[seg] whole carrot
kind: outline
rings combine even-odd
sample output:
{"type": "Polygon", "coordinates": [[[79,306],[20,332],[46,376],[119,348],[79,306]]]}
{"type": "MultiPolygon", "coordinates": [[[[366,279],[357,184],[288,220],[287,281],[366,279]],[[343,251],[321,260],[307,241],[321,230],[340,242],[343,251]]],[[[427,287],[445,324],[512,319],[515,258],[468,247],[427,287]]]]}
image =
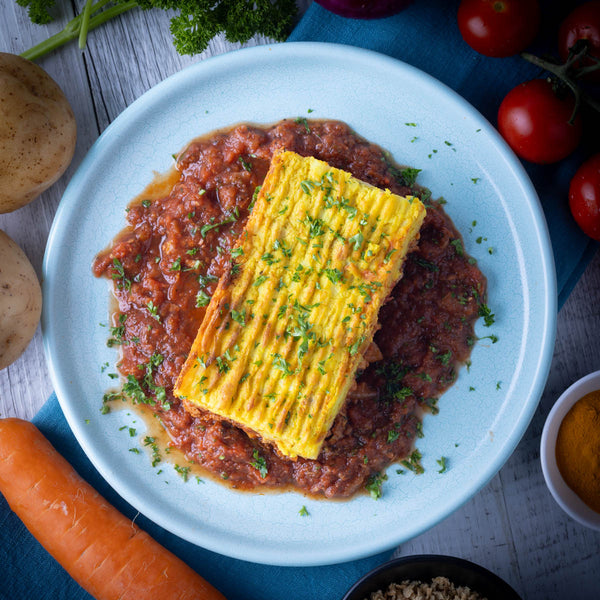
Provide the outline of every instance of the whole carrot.
{"type": "Polygon", "coordinates": [[[13,510],[37,539],[79,584],[98,600],[225,600],[224,596],[203,579],[194,571],[118,511],[84,481],[32,423],[19,419],[0,419],[0,490],[13,510]]]}

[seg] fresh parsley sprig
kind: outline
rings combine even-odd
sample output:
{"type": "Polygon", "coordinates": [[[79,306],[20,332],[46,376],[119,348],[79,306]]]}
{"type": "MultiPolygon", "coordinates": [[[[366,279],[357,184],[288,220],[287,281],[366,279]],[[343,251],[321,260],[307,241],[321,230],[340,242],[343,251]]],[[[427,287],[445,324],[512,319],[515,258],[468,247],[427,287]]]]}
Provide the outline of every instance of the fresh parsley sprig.
{"type": "MultiPolygon", "coordinates": [[[[70,20],[62,30],[20,55],[32,61],[75,39],[80,39],[80,48],[84,46],[89,32],[116,17],[135,8],[144,10],[157,9],[178,12],[170,19],[170,30],[175,48],[179,53],[192,55],[203,52],[212,38],[223,32],[227,41],[244,43],[256,34],[283,41],[289,32],[297,14],[296,0],[98,0],[94,2],[86,0],[79,15],[70,20]]],[[[40,25],[50,23],[54,18],[52,13],[57,0],[16,0],[17,4],[27,9],[32,22],[40,25]]]]}

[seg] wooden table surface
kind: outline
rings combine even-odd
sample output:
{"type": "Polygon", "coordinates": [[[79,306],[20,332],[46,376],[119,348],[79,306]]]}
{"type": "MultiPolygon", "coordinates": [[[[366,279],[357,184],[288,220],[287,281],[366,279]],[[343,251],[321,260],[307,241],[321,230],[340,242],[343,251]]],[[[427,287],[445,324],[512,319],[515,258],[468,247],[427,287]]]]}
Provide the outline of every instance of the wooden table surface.
{"type": "MultiPolygon", "coordinates": [[[[425,553],[449,554],[473,560],[502,576],[526,599],[600,599],[600,534],[585,528],[566,516],[554,501],[544,483],[539,460],[539,443],[545,418],[558,396],[575,380],[600,368],[600,254],[597,254],[558,316],[557,338],[550,375],[538,409],[524,437],[508,462],[483,490],[448,518],[427,532],[403,545],[398,552],[403,555],[425,553]]],[[[168,17],[164,12],[135,10],[90,34],[87,51],[82,53],[73,43],[38,62],[60,85],[73,106],[78,125],[78,140],[73,163],[59,182],[31,204],[13,213],[0,216],[0,227],[24,249],[40,277],[45,245],[55,212],[66,185],[91,145],[118,114],[151,87],[192,62],[239,47],[220,38],[213,40],[205,53],[196,57],[181,57],[174,50],[168,28],[168,17]]],[[[31,418],[43,404],[52,391],[44,355],[41,333],[39,327],[32,342],[19,361],[0,372],[0,416],[31,418]]],[[[23,9],[12,0],[2,0],[0,8],[0,51],[19,53],[58,29],[57,24],[41,27],[32,25],[23,9]]],[[[266,43],[266,39],[258,38],[247,45],[266,43]]]]}

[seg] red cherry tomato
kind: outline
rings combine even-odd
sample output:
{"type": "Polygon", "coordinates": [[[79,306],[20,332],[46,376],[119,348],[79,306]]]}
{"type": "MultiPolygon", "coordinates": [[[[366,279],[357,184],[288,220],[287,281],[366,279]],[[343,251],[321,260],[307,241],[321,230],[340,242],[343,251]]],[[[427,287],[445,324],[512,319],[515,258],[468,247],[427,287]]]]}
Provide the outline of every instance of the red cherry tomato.
{"type": "Polygon", "coordinates": [[[582,230],[593,239],[600,241],[600,153],[594,155],[581,165],[571,181],[569,192],[569,203],[572,215],[582,230]]]}
{"type": "Polygon", "coordinates": [[[464,40],[476,51],[487,56],[496,57],[504,57],[513,55],[525,49],[535,37],[539,26],[540,16],[538,0],[462,0],[458,10],[458,25],[464,40]]]}
{"type": "Polygon", "coordinates": [[[582,132],[581,118],[577,115],[573,124],[569,123],[574,107],[574,99],[569,92],[560,97],[554,92],[552,83],[543,79],[536,79],[518,85],[507,94],[500,106],[498,114],[498,127],[501,134],[518,156],[532,162],[541,164],[557,162],[570,154],[578,145],[582,132]]]}
{"type": "MultiPolygon", "coordinates": [[[[595,0],[581,5],[571,12],[563,22],[560,27],[559,34],[559,52],[563,61],[567,60],[569,53],[569,49],[574,46],[578,40],[587,40],[589,54],[600,59],[600,1],[595,0]]],[[[600,82],[600,69],[588,75],[588,77],[600,82]]],[[[593,64],[592,60],[588,59],[583,61],[583,64],[578,66],[585,66],[593,64]]]]}

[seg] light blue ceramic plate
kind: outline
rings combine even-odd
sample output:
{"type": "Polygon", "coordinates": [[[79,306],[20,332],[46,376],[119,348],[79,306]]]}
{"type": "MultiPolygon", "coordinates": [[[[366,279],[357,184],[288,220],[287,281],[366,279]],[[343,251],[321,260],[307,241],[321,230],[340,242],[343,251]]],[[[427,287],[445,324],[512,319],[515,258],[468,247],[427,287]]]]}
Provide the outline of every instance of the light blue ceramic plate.
{"type": "Polygon", "coordinates": [[[541,395],[551,359],[555,330],[556,296],[554,268],[547,229],[537,196],[520,163],[486,120],[458,95],[417,69],[375,53],[344,46],[304,43],[289,43],[234,52],[196,64],[156,86],[124,111],[93,146],[66,190],[52,228],[45,257],[43,331],[52,379],[67,420],[91,461],[116,490],[140,511],[171,532],[208,549],[250,561],[286,565],[316,565],[350,560],[390,548],[438,523],[473,495],[502,467],[523,435],[541,395]],[[418,443],[426,472],[422,475],[400,474],[390,467],[381,500],[362,495],[347,502],[313,501],[297,493],[271,494],[237,493],[211,481],[185,483],[170,466],[158,476],[147,455],[128,451],[142,442],[119,428],[133,425],[143,437],[143,423],[127,410],[100,415],[102,396],[112,383],[102,365],[116,362],[117,352],[106,347],[109,306],[108,282],[93,278],[90,267],[95,256],[125,224],[124,208],[152,179],[154,172],[163,172],[173,164],[171,156],[194,137],[241,121],[267,123],[298,117],[343,119],[363,136],[389,150],[398,162],[423,169],[418,181],[447,199],[447,210],[464,236],[467,251],[476,257],[489,282],[489,305],[497,320],[492,327],[477,326],[478,336],[496,335],[499,341],[481,340],[475,346],[470,370],[463,369],[455,386],[440,400],[440,415],[424,418],[425,438],[418,443]],[[437,460],[447,456],[448,471],[440,475],[437,460]],[[304,505],[310,516],[298,515],[304,505]]]}

